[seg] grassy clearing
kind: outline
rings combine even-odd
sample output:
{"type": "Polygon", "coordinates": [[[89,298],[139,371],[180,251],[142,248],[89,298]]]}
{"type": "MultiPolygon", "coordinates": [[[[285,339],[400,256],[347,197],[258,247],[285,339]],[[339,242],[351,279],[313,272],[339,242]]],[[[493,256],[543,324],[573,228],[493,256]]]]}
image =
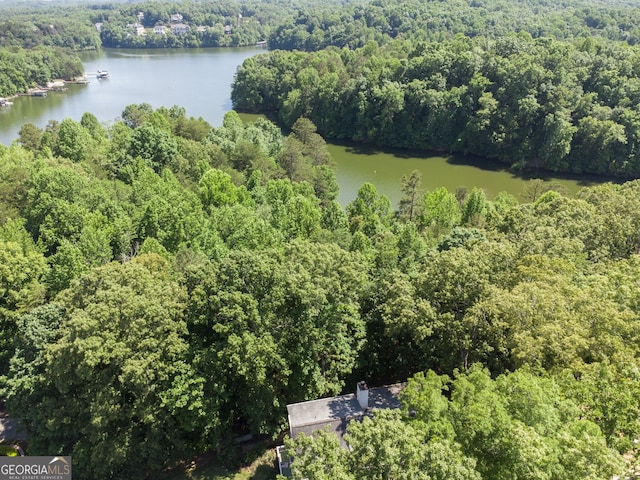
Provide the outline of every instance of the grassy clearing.
{"type": "Polygon", "coordinates": [[[18,456],[19,454],[15,447],[10,445],[0,445],[0,456],[18,456]]]}
{"type": "Polygon", "coordinates": [[[275,480],[277,472],[276,465],[276,457],[274,449],[265,449],[264,448],[247,453],[246,460],[240,468],[236,470],[229,470],[220,465],[219,462],[214,455],[205,454],[183,466],[166,473],[160,480],[275,480]]]}

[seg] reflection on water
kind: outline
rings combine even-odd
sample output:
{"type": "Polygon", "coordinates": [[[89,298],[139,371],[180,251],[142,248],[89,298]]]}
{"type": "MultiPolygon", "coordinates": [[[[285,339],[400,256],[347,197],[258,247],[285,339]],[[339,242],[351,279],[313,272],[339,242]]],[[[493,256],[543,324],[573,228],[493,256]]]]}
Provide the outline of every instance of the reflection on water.
{"type": "MultiPolygon", "coordinates": [[[[201,117],[214,126],[221,125],[225,113],[232,108],[230,97],[232,81],[238,66],[247,58],[264,52],[264,48],[247,48],[140,50],[106,50],[82,53],[82,58],[90,83],[86,85],[69,85],[65,92],[52,92],[46,98],[26,97],[16,98],[13,106],[0,108],[0,143],[9,144],[17,138],[20,127],[25,123],[32,123],[44,129],[50,119],[60,121],[68,117],[79,121],[85,112],[91,112],[102,122],[108,123],[117,119],[127,105],[147,102],[154,108],[177,105],[184,107],[188,116],[201,117]],[[109,79],[99,80],[94,76],[98,70],[109,70],[109,79]]],[[[361,184],[370,181],[396,205],[401,197],[401,178],[416,169],[422,173],[422,188],[428,190],[444,186],[453,191],[460,187],[470,189],[476,186],[485,189],[491,198],[501,191],[506,191],[522,199],[526,179],[504,169],[503,165],[468,157],[454,157],[428,153],[389,149],[383,151],[367,146],[330,144],[329,149],[337,164],[337,177],[341,192],[338,200],[345,205],[354,199],[361,184]]],[[[558,179],[549,177],[544,180],[556,182],[570,192],[576,191],[586,182],[574,179],[558,179]]],[[[257,116],[243,115],[245,119],[251,120],[257,116]]]]}
{"type": "Polygon", "coordinates": [[[202,117],[214,126],[221,125],[224,114],[231,109],[231,84],[237,68],[245,59],[259,53],[264,53],[264,48],[239,48],[155,50],[106,50],[82,53],[82,58],[90,83],[86,85],[70,85],[65,92],[52,92],[45,98],[17,97],[11,107],[0,108],[0,143],[7,145],[17,138],[20,127],[25,123],[32,123],[44,129],[50,119],[59,121],[68,117],[79,121],[85,112],[92,112],[101,122],[110,122],[118,118],[126,106],[133,103],[149,103],[154,107],[179,105],[185,108],[189,116],[202,117]],[[103,80],[96,79],[95,74],[98,70],[109,70],[110,78],[103,80]]]}
{"type": "Polygon", "coordinates": [[[418,170],[422,176],[422,191],[429,191],[443,186],[453,193],[459,188],[470,190],[474,187],[483,188],[490,199],[500,192],[507,192],[524,202],[525,185],[531,178],[539,178],[560,188],[570,194],[576,193],[580,188],[597,183],[603,183],[602,179],[588,178],[555,177],[547,173],[535,173],[519,174],[509,171],[502,163],[470,156],[457,156],[393,149],[380,150],[371,147],[349,144],[329,144],[329,149],[337,164],[337,179],[341,188],[339,198],[340,204],[345,205],[354,199],[360,186],[366,182],[373,183],[379,192],[388,196],[395,208],[402,197],[401,188],[402,177],[410,175],[413,170],[418,170]]]}

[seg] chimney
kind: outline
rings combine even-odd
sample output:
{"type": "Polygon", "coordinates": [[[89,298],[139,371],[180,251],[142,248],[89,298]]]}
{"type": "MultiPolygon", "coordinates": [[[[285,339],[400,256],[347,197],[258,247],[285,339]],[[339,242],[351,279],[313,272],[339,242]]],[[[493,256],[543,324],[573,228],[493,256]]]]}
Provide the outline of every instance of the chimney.
{"type": "Polygon", "coordinates": [[[360,406],[363,410],[368,408],[368,401],[369,393],[368,388],[365,381],[361,381],[357,383],[357,393],[356,391],[358,401],[360,406]]]}

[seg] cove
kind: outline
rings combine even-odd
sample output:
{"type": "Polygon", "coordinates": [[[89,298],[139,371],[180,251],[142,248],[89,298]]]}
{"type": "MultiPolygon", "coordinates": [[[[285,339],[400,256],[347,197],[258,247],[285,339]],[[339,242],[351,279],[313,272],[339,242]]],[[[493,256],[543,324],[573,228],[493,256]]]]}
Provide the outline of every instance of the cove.
{"type": "MultiPolygon", "coordinates": [[[[214,126],[221,126],[224,116],[232,107],[230,96],[232,82],[237,69],[245,59],[264,52],[264,48],[256,47],[238,48],[176,49],[108,49],[81,54],[90,83],[86,85],[69,85],[67,91],[50,93],[47,97],[17,97],[11,107],[0,108],[0,143],[8,145],[16,139],[21,126],[26,123],[32,123],[44,129],[50,119],[60,121],[67,117],[79,121],[85,112],[93,113],[99,120],[107,124],[117,119],[127,105],[147,102],[154,108],[177,106],[184,107],[188,116],[201,117],[214,126]],[[99,80],[94,76],[98,70],[109,70],[109,79],[99,80]]],[[[356,145],[329,143],[328,148],[336,163],[337,180],[340,187],[339,202],[344,206],[354,199],[362,183],[371,182],[397,206],[401,196],[401,178],[416,169],[422,173],[422,189],[426,191],[443,186],[453,192],[461,186],[470,190],[474,187],[484,188],[490,199],[503,190],[523,201],[527,177],[520,177],[504,169],[501,164],[466,157],[444,156],[432,153],[366,148],[356,145]]],[[[603,179],[591,179],[544,176],[545,181],[560,185],[569,193],[575,193],[580,187],[603,182],[603,179]]],[[[242,115],[248,121],[256,115],[242,115]]]]}
{"type": "Polygon", "coordinates": [[[51,119],[59,121],[68,118],[79,121],[85,112],[93,113],[100,122],[112,122],[119,117],[126,106],[130,104],[149,103],[153,108],[177,106],[185,107],[188,116],[202,117],[215,127],[221,125],[225,113],[231,109],[231,84],[238,66],[247,58],[265,52],[265,48],[246,47],[240,48],[172,49],[105,49],[93,52],[83,52],[81,56],[89,84],[85,85],[69,85],[65,92],[52,92],[46,97],[16,97],[12,106],[0,108],[0,143],[7,145],[17,138],[21,126],[25,123],[32,123],[43,129],[51,119]],[[94,74],[99,70],[108,70],[109,79],[98,80],[94,74]]]}
{"type": "Polygon", "coordinates": [[[470,156],[448,155],[431,152],[410,151],[397,149],[380,149],[354,144],[328,143],[328,148],[332,156],[336,161],[336,177],[340,186],[339,203],[345,206],[354,199],[360,186],[366,182],[374,184],[378,192],[387,196],[395,209],[402,196],[401,188],[403,176],[409,177],[413,170],[418,170],[421,174],[421,191],[431,191],[443,186],[453,193],[460,188],[466,188],[469,192],[474,187],[482,188],[489,198],[494,198],[500,192],[510,193],[520,201],[528,201],[526,187],[530,180],[538,178],[566,194],[573,195],[583,187],[605,182],[604,179],[592,177],[553,176],[548,172],[526,172],[522,174],[511,172],[500,162],[470,156]]]}

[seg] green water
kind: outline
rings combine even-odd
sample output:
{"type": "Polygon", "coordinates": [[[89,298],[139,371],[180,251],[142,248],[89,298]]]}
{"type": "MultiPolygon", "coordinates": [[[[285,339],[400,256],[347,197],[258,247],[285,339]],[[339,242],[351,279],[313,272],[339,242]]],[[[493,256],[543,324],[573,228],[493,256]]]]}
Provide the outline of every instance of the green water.
{"type": "MultiPolygon", "coordinates": [[[[396,208],[402,196],[401,185],[403,176],[410,176],[414,170],[418,170],[422,175],[421,190],[428,191],[444,186],[454,194],[458,188],[465,188],[469,191],[474,187],[482,188],[490,199],[501,192],[507,192],[521,201],[530,201],[530,195],[527,191],[532,179],[541,179],[544,187],[551,187],[565,194],[574,195],[582,188],[606,182],[605,178],[554,175],[550,172],[530,172],[523,174],[510,171],[505,164],[481,158],[466,156],[444,155],[432,152],[411,151],[396,149],[379,149],[356,144],[326,143],[336,165],[336,176],[340,189],[338,200],[341,205],[345,206],[355,198],[358,190],[363,183],[368,182],[375,185],[379,193],[386,195],[396,208]]],[[[263,115],[241,113],[241,118],[246,122],[254,121],[263,115]]]]}
{"type": "MultiPolygon", "coordinates": [[[[53,93],[44,98],[26,97],[16,98],[13,106],[0,109],[0,143],[7,145],[16,139],[21,125],[28,122],[44,128],[49,120],[60,121],[68,117],[78,121],[84,112],[91,112],[101,121],[108,124],[116,120],[127,104],[147,102],[154,107],[178,105],[184,107],[188,116],[202,117],[214,126],[220,126],[225,113],[232,108],[230,97],[231,83],[237,68],[245,59],[265,51],[259,48],[229,48],[225,49],[198,49],[104,50],[83,54],[83,62],[90,81],[89,85],[71,85],[67,91],[53,93]],[[111,75],[108,80],[95,79],[95,71],[107,69],[111,75]]],[[[460,187],[482,187],[491,198],[501,191],[507,191],[522,200],[526,180],[488,162],[474,162],[469,158],[445,157],[436,155],[395,151],[364,150],[354,146],[329,144],[329,149],[337,164],[337,178],[340,188],[340,204],[345,205],[354,199],[363,182],[371,182],[396,205],[401,196],[401,178],[416,169],[422,173],[422,188],[428,190],[444,186],[453,192],[460,187]]],[[[594,181],[549,177],[546,181],[560,183],[570,194],[594,181]]],[[[255,119],[256,115],[242,115],[247,120],[255,119]]]]}
{"type": "Polygon", "coordinates": [[[356,145],[329,144],[328,148],[337,165],[336,177],[340,188],[339,202],[344,206],[355,198],[358,188],[365,182],[373,183],[379,192],[388,196],[395,208],[401,197],[401,180],[403,176],[409,176],[413,170],[418,170],[422,177],[422,190],[427,191],[443,186],[453,193],[459,188],[465,188],[470,191],[474,187],[483,188],[490,199],[504,190],[522,201],[528,200],[526,190],[527,183],[533,178],[541,178],[548,187],[552,185],[568,194],[575,194],[580,188],[598,183],[603,183],[605,179],[590,179],[553,176],[548,173],[531,173],[525,176],[511,172],[502,164],[472,157],[446,156],[432,153],[410,152],[399,150],[380,150],[363,148],[356,145]]]}

